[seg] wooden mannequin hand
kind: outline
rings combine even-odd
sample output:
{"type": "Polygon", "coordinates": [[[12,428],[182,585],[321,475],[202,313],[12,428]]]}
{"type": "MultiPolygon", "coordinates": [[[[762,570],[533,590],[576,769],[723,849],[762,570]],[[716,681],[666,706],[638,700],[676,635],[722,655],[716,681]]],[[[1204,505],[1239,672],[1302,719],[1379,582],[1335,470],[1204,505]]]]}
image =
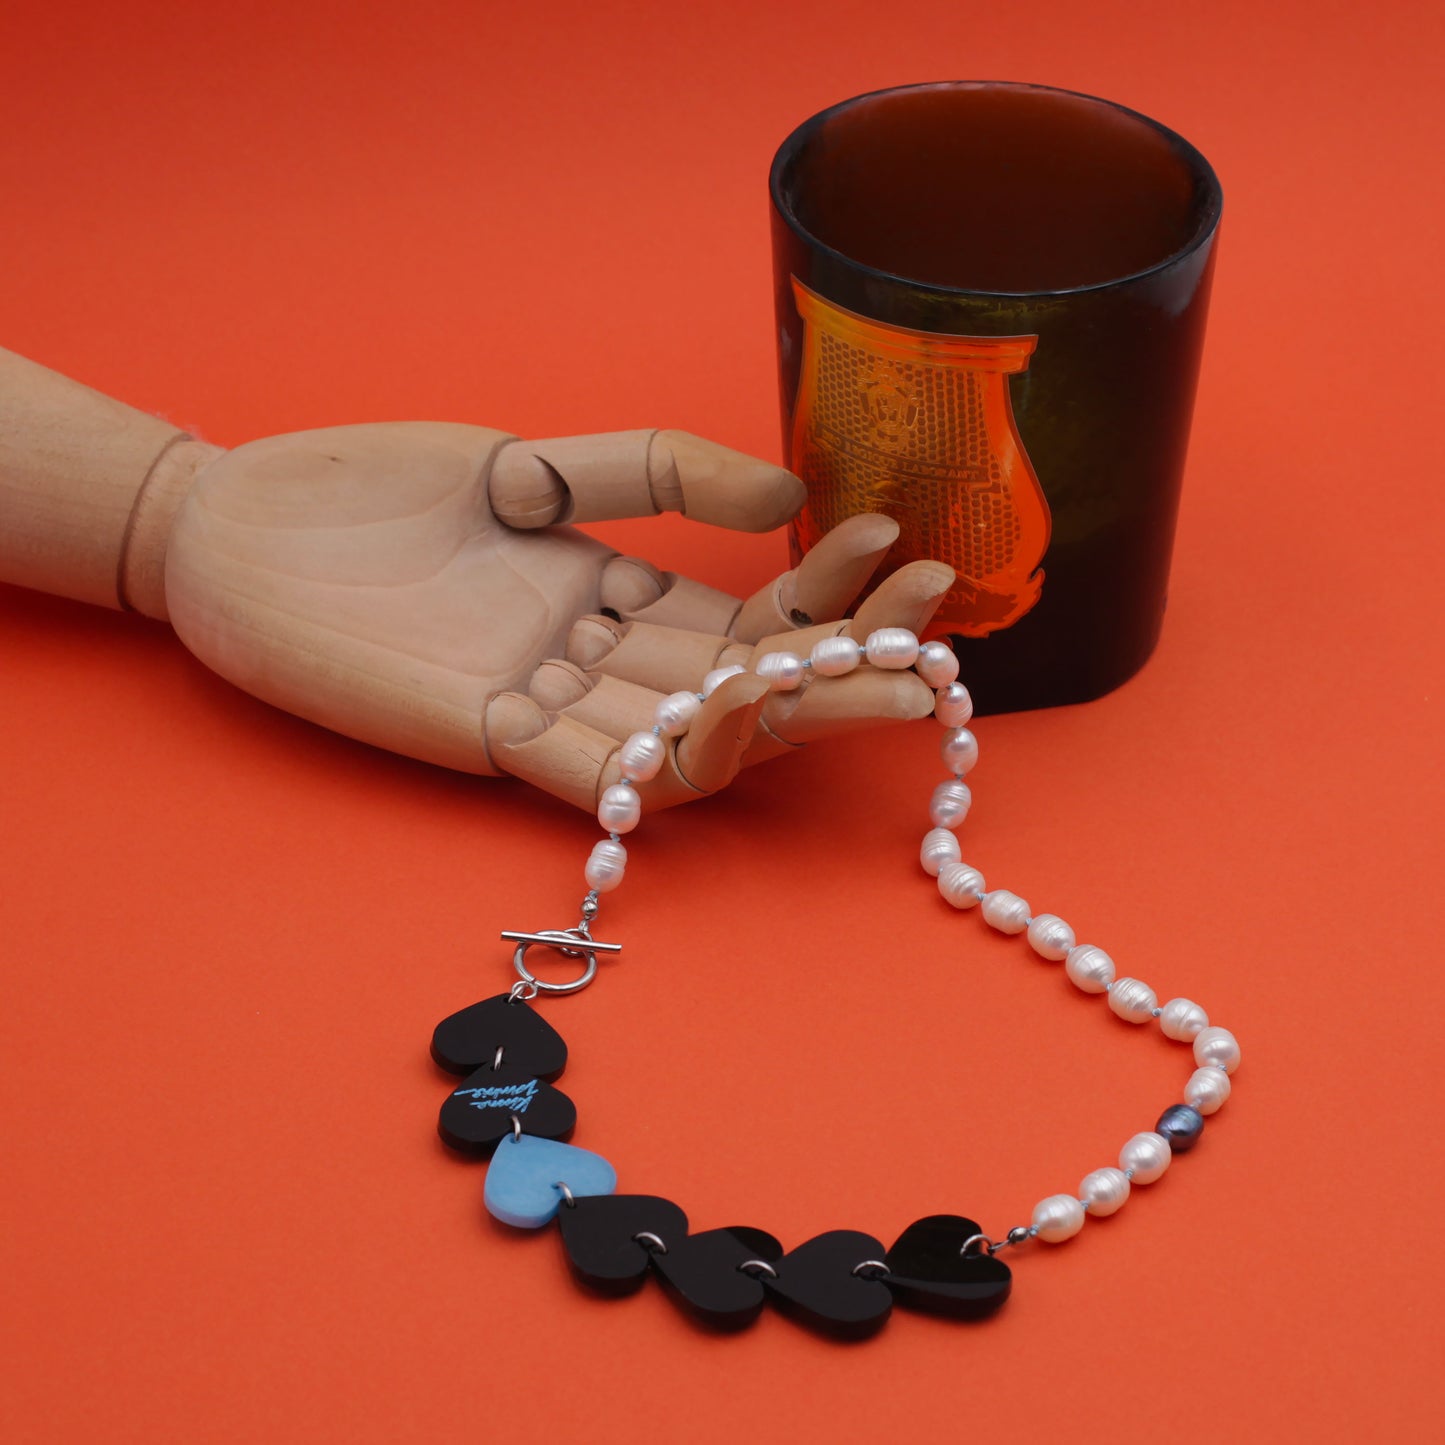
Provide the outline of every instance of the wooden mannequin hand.
{"type": "MultiPolygon", "coordinates": [[[[836,530],[802,565],[746,602],[616,553],[557,519],[594,520],[672,509],[735,528],[764,531],[785,522],[802,500],[801,485],[785,471],[682,433],[640,432],[532,443],[484,429],[436,422],[344,427],[264,439],[218,457],[202,471],[176,517],[165,567],[169,618],[186,645],[217,672],[259,697],[353,737],[465,771],[512,773],[587,809],[620,772],[614,753],[629,733],[650,725],[658,698],[675,689],[699,690],[709,669],[750,660],[760,639],[787,629],[793,647],[849,626],[922,625],[953,578],[949,569],[927,562],[895,574],[869,601],[857,625],[839,620],[896,536],[896,524],[880,516],[856,518],[836,530]]],[[[740,767],[841,727],[927,713],[932,697],[915,676],[864,669],[844,679],[817,679],[799,693],[770,695],[756,677],[738,677],[719,689],[662,773],[642,789],[649,807],[684,801],[725,785],[740,767]]]]}
{"type": "MultiPolygon", "coordinates": [[[[802,485],[786,471],[679,432],[637,432],[529,443],[492,429],[445,423],[386,423],[325,429],[263,439],[224,453],[22,360],[0,353],[0,409],[13,424],[0,439],[0,578],[167,617],[188,649],[215,671],[261,699],[360,740],[467,772],[513,774],[588,809],[621,773],[614,754],[629,733],[650,725],[657,698],[673,690],[700,691],[706,672],[782,646],[805,654],[819,636],[899,625],[921,630],[954,577],[942,563],[912,563],[885,580],[850,623],[843,615],[896,536],[896,524],[878,515],[854,518],[834,530],[798,567],[745,602],[615,552],[566,524],[675,510],[735,530],[766,531],[783,523],[802,503],[802,485]]],[[[733,677],[714,693],[658,777],[639,789],[652,808],[714,792],[746,765],[830,732],[927,713],[932,695],[915,675],[864,668],[840,679],[813,678],[797,692],[770,694],[756,676],[733,677]]]]}

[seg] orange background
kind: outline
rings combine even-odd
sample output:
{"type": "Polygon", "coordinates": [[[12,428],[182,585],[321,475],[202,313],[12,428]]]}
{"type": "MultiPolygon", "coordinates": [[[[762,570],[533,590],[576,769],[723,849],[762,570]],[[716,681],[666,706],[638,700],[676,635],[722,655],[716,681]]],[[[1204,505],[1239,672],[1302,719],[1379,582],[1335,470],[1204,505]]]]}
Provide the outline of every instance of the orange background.
{"type": "MultiPolygon", "coordinates": [[[[1112,97],[1179,128],[1214,161],[1227,192],[1223,241],[1163,645],[1136,681],[1091,706],[985,720],[965,856],[1240,1034],[1247,1060],[1197,1152],[1067,1246],[1020,1252],[1013,1301],[982,1328],[904,1314],[864,1347],[825,1343],[774,1314],[732,1340],[694,1332],[657,1289],[610,1303],[574,1291],[555,1236],[513,1238],[481,1214],[481,1169],[447,1158],[432,1129],[445,1084],[425,1055],[434,1021],[509,981],[499,928],[569,922],[593,823],[514,784],[463,779],[363,748],[278,714],[207,675],[159,625],[12,590],[0,592],[3,704],[2,1430],[11,1441],[986,1439],[1237,1441],[1438,1439],[1441,1259],[1441,520],[1438,7],[1433,5],[878,4],[357,5],[11,6],[0,34],[0,343],[223,442],[336,421],[442,416],[541,434],[667,423],[777,457],[765,173],[773,147],[798,120],[837,98],[890,83],[957,75],[1036,80],[1112,97]]],[[[830,1226],[894,1235],[919,1214],[955,1208],[1001,1230],[1099,1164],[1174,1097],[1189,1069],[1180,1047],[1126,1025],[931,893],[913,858],[937,759],[923,727],[823,746],[644,825],[606,926],[628,949],[600,986],[547,1012],[570,1043],[580,1142],[611,1157],[627,1190],[668,1193],[703,1227],[757,1223],[792,1243],[830,1226]]],[[[600,528],[615,543],[747,592],[785,565],[781,538],[734,538],[675,519],[600,528]]]]}

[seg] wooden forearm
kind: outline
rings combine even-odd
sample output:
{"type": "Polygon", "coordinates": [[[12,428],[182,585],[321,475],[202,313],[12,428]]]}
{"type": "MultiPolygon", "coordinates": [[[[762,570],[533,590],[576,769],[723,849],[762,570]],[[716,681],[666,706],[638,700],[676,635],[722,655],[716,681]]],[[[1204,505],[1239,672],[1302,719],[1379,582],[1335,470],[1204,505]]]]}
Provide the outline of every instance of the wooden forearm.
{"type": "Polygon", "coordinates": [[[127,406],[8,351],[0,350],[0,580],[113,608],[128,608],[156,618],[166,618],[163,580],[165,549],[172,519],[198,470],[221,450],[196,441],[171,424],[127,406]]]}

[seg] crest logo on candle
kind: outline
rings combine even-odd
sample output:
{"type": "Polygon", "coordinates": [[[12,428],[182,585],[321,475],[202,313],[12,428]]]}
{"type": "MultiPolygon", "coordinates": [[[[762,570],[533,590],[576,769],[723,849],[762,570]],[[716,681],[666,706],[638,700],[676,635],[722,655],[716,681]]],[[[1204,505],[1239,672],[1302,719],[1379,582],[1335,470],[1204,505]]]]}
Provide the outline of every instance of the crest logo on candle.
{"type": "Polygon", "coordinates": [[[875,357],[861,370],[856,384],[861,396],[865,415],[873,430],[873,438],[882,449],[895,453],[904,450],[916,428],[919,414],[918,398],[901,369],[885,358],[875,357]]]}

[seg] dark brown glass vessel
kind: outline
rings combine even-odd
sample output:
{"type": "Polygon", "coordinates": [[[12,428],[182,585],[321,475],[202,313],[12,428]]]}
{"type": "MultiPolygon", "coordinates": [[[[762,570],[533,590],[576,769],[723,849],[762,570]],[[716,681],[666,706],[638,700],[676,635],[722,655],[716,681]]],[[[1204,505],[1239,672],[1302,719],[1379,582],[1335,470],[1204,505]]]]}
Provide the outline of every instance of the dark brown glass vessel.
{"type": "Polygon", "coordinates": [[[954,644],[981,712],[1085,701],[1116,688],[1146,661],[1159,636],[1221,209],[1221,188],[1208,162],[1185,140],[1152,120],[1106,101],[1041,86],[955,81],[884,91],[847,101],[806,121],[780,147],[770,172],[784,446],[810,497],[791,534],[795,557],[850,512],[888,511],[903,528],[889,565],[918,556],[940,556],[961,573],[932,630],[954,644]]]}

